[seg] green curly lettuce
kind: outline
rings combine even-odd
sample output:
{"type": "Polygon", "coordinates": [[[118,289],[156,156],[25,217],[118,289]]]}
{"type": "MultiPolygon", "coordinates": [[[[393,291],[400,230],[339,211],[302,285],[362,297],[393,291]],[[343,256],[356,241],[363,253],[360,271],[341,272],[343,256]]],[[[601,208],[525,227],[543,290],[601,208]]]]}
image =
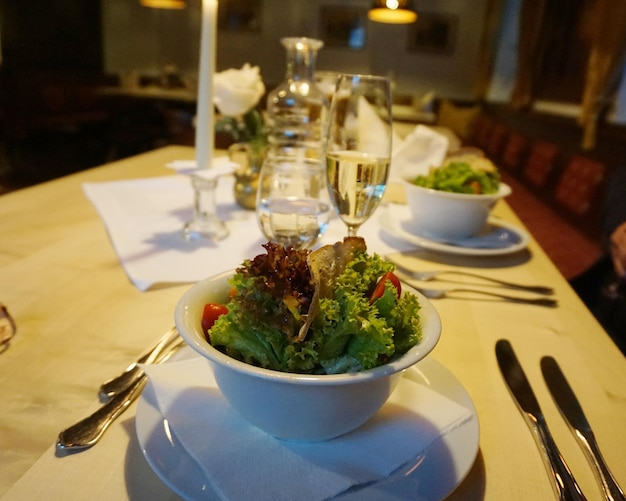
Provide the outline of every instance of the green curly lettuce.
{"type": "Polygon", "coordinates": [[[257,366],[287,372],[326,374],[360,371],[376,367],[405,352],[421,340],[420,304],[412,294],[405,294],[399,299],[395,288],[390,281],[386,281],[384,294],[374,301],[369,300],[380,277],[387,271],[393,271],[394,266],[375,255],[371,255],[359,250],[335,279],[332,296],[320,299],[319,309],[305,339],[298,339],[298,333],[307,315],[313,293],[309,270],[305,267],[307,251],[297,251],[267,244],[268,255],[255,257],[256,263],[247,260],[231,280],[235,293],[228,305],[228,313],[219,318],[209,332],[211,344],[232,357],[257,366]],[[297,285],[289,266],[294,267],[300,273],[297,285]]]}
{"type": "Polygon", "coordinates": [[[443,191],[460,193],[477,194],[488,194],[497,193],[499,189],[500,179],[499,173],[495,169],[490,171],[486,170],[473,168],[470,164],[463,161],[452,161],[446,165],[441,167],[430,169],[428,175],[418,175],[414,180],[414,184],[427,188],[443,191]]]}

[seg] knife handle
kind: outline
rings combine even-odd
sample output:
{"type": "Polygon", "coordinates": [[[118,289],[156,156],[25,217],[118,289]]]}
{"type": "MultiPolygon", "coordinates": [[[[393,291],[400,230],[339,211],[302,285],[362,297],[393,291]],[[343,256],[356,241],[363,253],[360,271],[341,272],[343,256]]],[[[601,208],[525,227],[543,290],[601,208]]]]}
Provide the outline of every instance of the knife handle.
{"type": "Polygon", "coordinates": [[[582,501],[586,499],[559,451],[557,446],[553,439],[545,421],[542,416],[535,420],[531,415],[527,415],[534,433],[535,438],[542,452],[542,457],[547,468],[551,475],[551,482],[554,490],[559,500],[566,501],[582,501]]]}
{"type": "Polygon", "coordinates": [[[597,478],[604,493],[606,501],[626,501],[626,496],[618,484],[605,462],[592,432],[588,432],[583,435],[577,432],[577,437],[583,446],[582,448],[591,463],[595,468],[597,473],[597,478]]]}
{"type": "Polygon", "coordinates": [[[114,395],[111,399],[92,414],[66,429],[59,434],[57,441],[57,449],[64,451],[74,451],[88,448],[96,444],[104,434],[108,428],[129,406],[140,394],[147,381],[147,376],[142,372],[140,377],[128,387],[121,392],[114,395]]]}
{"type": "MultiPolygon", "coordinates": [[[[125,388],[111,397],[108,401],[92,414],[59,433],[56,446],[58,451],[76,451],[88,448],[96,444],[102,437],[110,425],[138,398],[147,382],[148,377],[141,368],[138,376],[125,388]]],[[[185,341],[179,336],[175,341],[169,344],[166,350],[161,353],[156,361],[160,363],[166,361],[185,345],[185,341]]]]}

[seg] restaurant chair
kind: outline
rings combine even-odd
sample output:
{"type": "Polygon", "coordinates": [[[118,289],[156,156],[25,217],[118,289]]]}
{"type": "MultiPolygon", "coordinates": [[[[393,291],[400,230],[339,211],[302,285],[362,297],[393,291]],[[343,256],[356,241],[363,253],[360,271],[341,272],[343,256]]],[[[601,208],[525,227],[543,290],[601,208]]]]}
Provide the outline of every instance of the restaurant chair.
{"type": "Polygon", "coordinates": [[[450,101],[443,99],[439,105],[437,112],[437,121],[436,125],[450,130],[464,142],[469,142],[474,133],[476,121],[482,113],[480,106],[476,105],[471,106],[457,105],[450,101]]]}

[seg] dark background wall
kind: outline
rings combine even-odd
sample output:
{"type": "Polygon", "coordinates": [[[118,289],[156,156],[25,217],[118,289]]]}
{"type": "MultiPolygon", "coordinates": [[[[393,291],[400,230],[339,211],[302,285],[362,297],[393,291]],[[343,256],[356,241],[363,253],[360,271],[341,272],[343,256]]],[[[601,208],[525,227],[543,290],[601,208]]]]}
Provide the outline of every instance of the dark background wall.
{"type": "Polygon", "coordinates": [[[3,65],[6,70],[33,69],[44,71],[53,71],[101,73],[103,68],[101,6],[99,0],[82,1],[78,0],[30,0],[26,1],[2,0],[0,4],[0,31],[2,35],[3,65]]]}

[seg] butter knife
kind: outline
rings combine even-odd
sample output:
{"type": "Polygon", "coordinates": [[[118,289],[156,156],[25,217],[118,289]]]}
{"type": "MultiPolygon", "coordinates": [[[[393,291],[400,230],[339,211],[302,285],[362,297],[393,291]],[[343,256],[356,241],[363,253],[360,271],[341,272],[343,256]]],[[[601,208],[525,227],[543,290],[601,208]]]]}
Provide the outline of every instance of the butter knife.
{"type": "MultiPolygon", "coordinates": [[[[58,451],[71,452],[82,450],[93,446],[100,440],[109,427],[130,405],[141,393],[148,379],[147,375],[142,370],[139,376],[124,389],[115,395],[92,414],[59,433],[56,445],[58,451]]],[[[179,338],[159,357],[158,362],[163,362],[170,358],[175,352],[185,344],[183,339],[179,338]]]]}
{"type": "Polygon", "coordinates": [[[600,451],[591,427],[575,394],[554,358],[547,356],[542,358],[540,363],[542,372],[548,388],[560,412],[570,428],[590,463],[594,467],[594,472],[607,500],[614,501],[625,501],[626,497],[606,464],[600,451]]]}
{"type": "Polygon", "coordinates": [[[509,341],[501,338],[496,344],[496,355],[499,366],[505,381],[540,450],[542,458],[550,476],[551,485],[559,500],[573,501],[586,499],[568,467],[551,435],[544,416],[535,395],[517,358],[509,341]]]}

